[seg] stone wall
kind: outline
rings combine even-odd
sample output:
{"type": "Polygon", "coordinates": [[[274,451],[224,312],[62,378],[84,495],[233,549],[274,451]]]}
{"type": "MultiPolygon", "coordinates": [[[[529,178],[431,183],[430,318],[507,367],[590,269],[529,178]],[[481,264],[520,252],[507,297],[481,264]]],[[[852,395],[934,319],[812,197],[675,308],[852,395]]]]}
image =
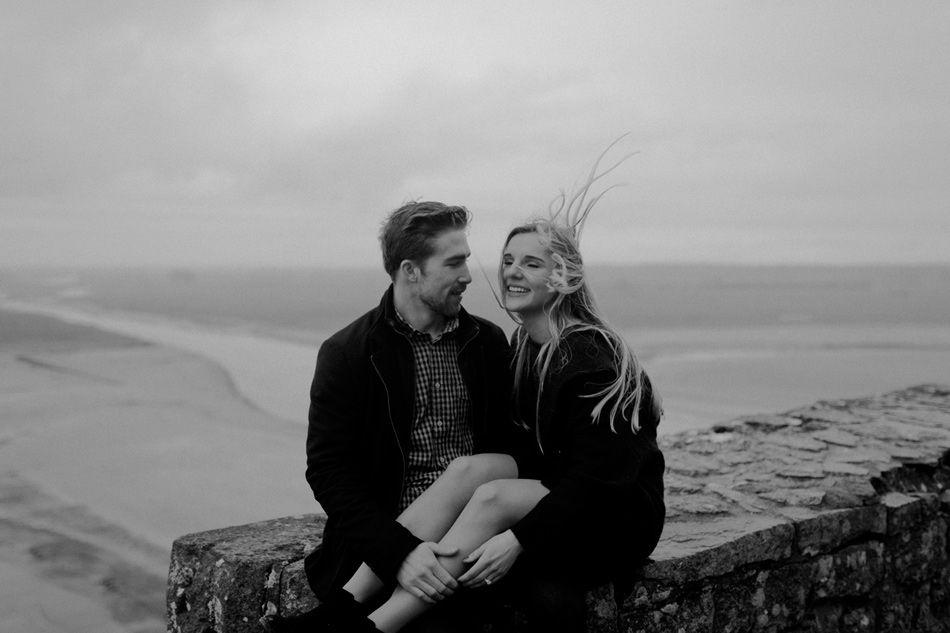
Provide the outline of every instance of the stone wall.
{"type": "MultiPolygon", "coordinates": [[[[661,438],[668,465],[666,477],[668,520],[658,549],[630,582],[594,588],[588,595],[590,630],[599,632],[880,631],[950,631],[950,573],[947,566],[950,517],[950,464],[950,386],[921,386],[870,398],[824,402],[778,415],[751,416],[706,430],[661,438]]],[[[316,604],[303,579],[301,558],[319,542],[323,519],[312,514],[184,536],[173,545],[168,590],[169,631],[186,633],[258,631],[257,619],[266,612],[292,613],[316,604]]],[[[509,610],[491,631],[516,631],[521,617],[509,610]]]]}

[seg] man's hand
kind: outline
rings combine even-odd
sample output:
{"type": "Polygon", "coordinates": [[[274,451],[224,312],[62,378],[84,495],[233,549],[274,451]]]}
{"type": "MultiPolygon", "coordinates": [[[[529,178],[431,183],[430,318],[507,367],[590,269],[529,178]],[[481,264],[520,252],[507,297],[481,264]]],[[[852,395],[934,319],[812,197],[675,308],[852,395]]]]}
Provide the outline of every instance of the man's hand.
{"type": "Polygon", "coordinates": [[[458,553],[458,548],[443,547],[436,543],[428,542],[423,542],[410,552],[403,562],[397,574],[397,580],[402,587],[411,594],[429,604],[434,604],[453,594],[458,585],[455,579],[442,566],[436,556],[452,556],[458,553]]]}

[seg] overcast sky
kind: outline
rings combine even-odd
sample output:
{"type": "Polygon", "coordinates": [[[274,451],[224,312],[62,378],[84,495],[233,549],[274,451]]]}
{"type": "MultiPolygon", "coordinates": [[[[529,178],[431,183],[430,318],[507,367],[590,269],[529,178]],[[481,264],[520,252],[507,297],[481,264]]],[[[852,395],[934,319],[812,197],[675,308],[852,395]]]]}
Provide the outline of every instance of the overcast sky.
{"type": "Polygon", "coordinates": [[[466,205],[475,215],[470,241],[479,260],[495,260],[506,230],[585,177],[596,156],[614,139],[629,132],[609,156],[638,152],[611,175],[610,184],[624,183],[601,200],[585,230],[583,248],[589,261],[821,263],[950,262],[950,4],[943,2],[468,2],[260,2],[4,0],[0,13],[0,265],[379,265],[376,229],[385,212],[414,197],[466,205]]]}

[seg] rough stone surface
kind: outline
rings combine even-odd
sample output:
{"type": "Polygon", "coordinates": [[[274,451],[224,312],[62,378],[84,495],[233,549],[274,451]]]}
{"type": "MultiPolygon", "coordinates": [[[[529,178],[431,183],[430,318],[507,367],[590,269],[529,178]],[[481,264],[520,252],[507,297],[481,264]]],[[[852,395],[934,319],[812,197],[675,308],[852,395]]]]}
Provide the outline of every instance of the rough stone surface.
{"type": "MultiPolygon", "coordinates": [[[[867,398],[822,402],[781,414],[748,416],[713,428],[660,438],[669,465],[666,473],[668,518],[663,537],[651,560],[632,573],[632,581],[594,588],[588,595],[589,631],[620,633],[673,631],[700,632],[950,631],[950,574],[947,549],[950,526],[950,386],[925,385],[867,398]]],[[[296,613],[317,604],[304,580],[301,557],[319,542],[323,519],[313,516],[284,519],[183,537],[173,547],[168,594],[169,630],[194,633],[258,630],[257,617],[266,612],[296,613]]],[[[490,631],[522,631],[524,617],[506,607],[490,631]]]]}
{"type": "Polygon", "coordinates": [[[166,599],[169,631],[173,633],[197,633],[243,631],[260,631],[258,620],[265,613],[275,611],[282,600],[282,576],[285,568],[319,544],[325,519],[315,515],[272,520],[247,526],[233,527],[184,536],[173,542],[166,599]]]}

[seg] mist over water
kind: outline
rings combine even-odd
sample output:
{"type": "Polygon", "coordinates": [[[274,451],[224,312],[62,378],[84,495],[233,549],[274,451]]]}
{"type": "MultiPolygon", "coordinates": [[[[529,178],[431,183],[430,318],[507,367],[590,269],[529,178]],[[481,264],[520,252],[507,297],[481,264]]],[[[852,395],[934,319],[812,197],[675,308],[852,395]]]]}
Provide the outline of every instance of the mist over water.
{"type": "MultiPolygon", "coordinates": [[[[622,331],[657,328],[683,329],[805,325],[873,324],[878,325],[950,325],[950,266],[801,266],[643,265],[639,266],[590,266],[591,284],[603,314],[622,331]]],[[[381,269],[233,269],[26,270],[0,273],[0,290],[10,299],[53,299],[60,303],[95,306],[102,309],[146,313],[222,326],[259,326],[299,338],[335,331],[378,303],[390,280],[381,269]]],[[[473,282],[466,292],[463,304],[469,312],[491,319],[510,332],[514,323],[498,306],[485,275],[495,284],[495,270],[482,270],[472,264],[473,282]]]]}

